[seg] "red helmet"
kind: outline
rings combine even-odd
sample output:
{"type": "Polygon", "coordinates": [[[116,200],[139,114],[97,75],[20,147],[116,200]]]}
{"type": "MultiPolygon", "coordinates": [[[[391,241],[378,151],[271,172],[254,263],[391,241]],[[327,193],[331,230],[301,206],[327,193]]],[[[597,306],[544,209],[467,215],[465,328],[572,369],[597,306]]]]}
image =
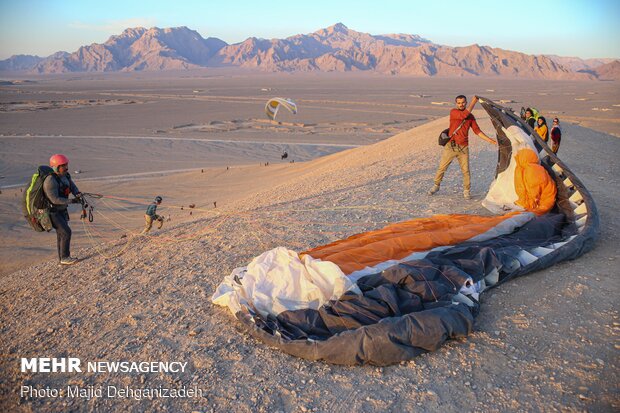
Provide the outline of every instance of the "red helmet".
{"type": "Polygon", "coordinates": [[[55,154],[50,157],[50,161],[49,162],[51,167],[55,169],[59,166],[61,165],[68,164],[69,162],[68,158],[64,155],[60,154],[55,154]]]}

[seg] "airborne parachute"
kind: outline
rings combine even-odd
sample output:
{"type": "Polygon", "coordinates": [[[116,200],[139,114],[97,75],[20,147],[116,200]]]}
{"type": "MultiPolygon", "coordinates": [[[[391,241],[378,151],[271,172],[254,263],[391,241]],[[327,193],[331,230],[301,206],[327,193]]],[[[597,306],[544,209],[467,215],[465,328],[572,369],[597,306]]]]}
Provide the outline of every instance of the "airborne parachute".
{"type": "Polygon", "coordinates": [[[280,107],[284,107],[292,113],[295,114],[297,113],[297,107],[296,103],[291,100],[292,99],[275,97],[271,99],[266,103],[265,108],[265,112],[268,117],[272,120],[274,120],[280,108],[280,107]]]}
{"type": "Polygon", "coordinates": [[[410,359],[422,353],[435,350],[448,339],[467,336],[473,329],[474,320],[480,310],[479,296],[483,291],[518,276],[545,268],[565,260],[574,259],[592,248],[599,231],[599,217],[592,197],[581,182],[526,123],[511,111],[481,97],[480,102],[489,115],[497,133],[499,156],[495,178],[483,205],[499,215],[485,216],[456,214],[417,219],[389,225],[385,228],[356,235],[299,253],[281,247],[268,251],[253,259],[248,266],[235,269],[220,285],[213,297],[214,303],[228,307],[249,334],[287,353],[307,359],[347,365],[363,364],[386,365],[410,359]],[[529,208],[527,194],[538,188],[550,203],[529,208]],[[526,172],[541,182],[536,188],[522,187],[521,171],[533,164],[533,170],[526,172]]]}

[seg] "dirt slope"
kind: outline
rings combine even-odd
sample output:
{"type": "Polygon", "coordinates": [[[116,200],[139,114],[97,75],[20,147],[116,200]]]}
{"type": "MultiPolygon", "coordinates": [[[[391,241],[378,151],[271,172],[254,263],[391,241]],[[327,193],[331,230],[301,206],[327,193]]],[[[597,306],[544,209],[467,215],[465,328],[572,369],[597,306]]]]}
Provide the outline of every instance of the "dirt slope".
{"type": "MultiPolygon", "coordinates": [[[[0,409],[7,411],[134,411],[157,410],[192,411],[459,411],[617,411],[620,407],[618,396],[618,358],[619,308],[618,249],[620,227],[617,210],[620,143],[617,138],[576,126],[566,125],[560,155],[591,191],[601,214],[602,236],[595,249],[583,257],[513,281],[484,294],[476,330],[468,339],[450,343],[436,352],[399,365],[382,368],[334,366],[300,360],[271,349],[241,333],[230,313],[210,303],[210,297],[225,274],[267,249],[280,245],[300,250],[401,219],[453,212],[485,213],[478,204],[493,176],[496,153],[491,146],[472,136],[472,201],[462,200],[460,177],[456,164],[448,172],[441,191],[433,197],[426,196],[439,157],[436,136],[446,122],[443,118],[371,146],[353,149],[318,160],[267,171],[255,185],[238,191],[248,196],[232,198],[227,205],[195,222],[171,225],[152,238],[133,240],[121,256],[106,259],[91,248],[77,251],[85,260],[70,268],[60,268],[51,261],[0,278],[0,409]],[[18,372],[20,357],[79,357],[83,360],[176,361],[188,362],[188,372],[181,374],[42,374],[18,372]],[[205,390],[203,399],[51,399],[19,400],[20,385],[63,387],[68,384],[143,387],[196,386],[205,390]]],[[[493,130],[488,119],[479,111],[480,125],[488,134],[493,130]]],[[[257,170],[236,171],[239,179],[252,179],[257,170]]],[[[102,251],[109,256],[124,246],[121,240],[119,246],[102,251]]]]}

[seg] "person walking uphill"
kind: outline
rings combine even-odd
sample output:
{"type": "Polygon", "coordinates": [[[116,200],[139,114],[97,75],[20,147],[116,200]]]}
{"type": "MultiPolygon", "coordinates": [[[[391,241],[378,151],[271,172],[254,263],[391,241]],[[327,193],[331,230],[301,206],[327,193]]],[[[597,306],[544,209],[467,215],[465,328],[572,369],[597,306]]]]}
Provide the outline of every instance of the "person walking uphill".
{"type": "Polygon", "coordinates": [[[480,130],[475,118],[471,112],[478,100],[477,95],[466,109],[467,99],[464,95],[460,95],[455,98],[456,108],[453,108],[450,113],[450,120],[449,135],[451,139],[444,147],[438,169],[434,179],[434,185],[428,194],[432,195],[439,191],[441,182],[447,169],[455,158],[458,160],[463,176],[463,194],[465,199],[471,199],[470,191],[471,187],[470,181],[469,160],[468,135],[470,127],[479,136],[490,143],[497,145],[497,142],[490,138],[480,130]]]}
{"type": "Polygon", "coordinates": [[[68,165],[69,161],[67,157],[61,154],[55,154],[50,159],[50,165],[54,172],[47,176],[43,184],[43,189],[44,193],[51,205],[49,214],[52,225],[57,234],[57,245],[59,261],[61,265],[70,265],[75,264],[78,260],[70,256],[70,246],[72,231],[68,224],[69,216],[67,206],[73,203],[80,203],[81,194],[68,173],[68,165]],[[71,200],[67,197],[71,194],[75,195],[71,200]]]}
{"type": "Polygon", "coordinates": [[[151,229],[154,221],[159,221],[158,229],[161,229],[163,225],[164,219],[156,213],[158,204],[159,206],[163,199],[161,196],[156,196],[154,200],[147,208],[145,215],[145,227],[142,233],[148,233],[151,229]]]}

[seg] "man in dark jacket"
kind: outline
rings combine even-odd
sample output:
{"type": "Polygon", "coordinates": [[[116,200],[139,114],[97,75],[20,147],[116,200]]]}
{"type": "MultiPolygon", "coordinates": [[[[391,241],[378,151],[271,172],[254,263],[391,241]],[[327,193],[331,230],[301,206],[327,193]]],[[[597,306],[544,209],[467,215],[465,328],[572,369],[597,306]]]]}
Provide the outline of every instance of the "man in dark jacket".
{"type": "Polygon", "coordinates": [[[70,265],[75,264],[78,260],[70,255],[70,246],[72,231],[68,224],[69,216],[67,209],[68,204],[79,203],[81,194],[68,173],[68,165],[69,161],[67,157],[61,154],[55,154],[50,159],[50,166],[55,172],[47,176],[43,184],[43,188],[45,195],[51,204],[50,213],[50,219],[57,234],[57,246],[59,261],[61,265],[70,265]],[[69,200],[69,194],[73,194],[74,198],[69,200]]]}
{"type": "Polygon", "coordinates": [[[525,111],[525,120],[528,125],[533,129],[535,128],[537,120],[536,119],[533,115],[533,113],[532,109],[528,108],[525,111]]]}

